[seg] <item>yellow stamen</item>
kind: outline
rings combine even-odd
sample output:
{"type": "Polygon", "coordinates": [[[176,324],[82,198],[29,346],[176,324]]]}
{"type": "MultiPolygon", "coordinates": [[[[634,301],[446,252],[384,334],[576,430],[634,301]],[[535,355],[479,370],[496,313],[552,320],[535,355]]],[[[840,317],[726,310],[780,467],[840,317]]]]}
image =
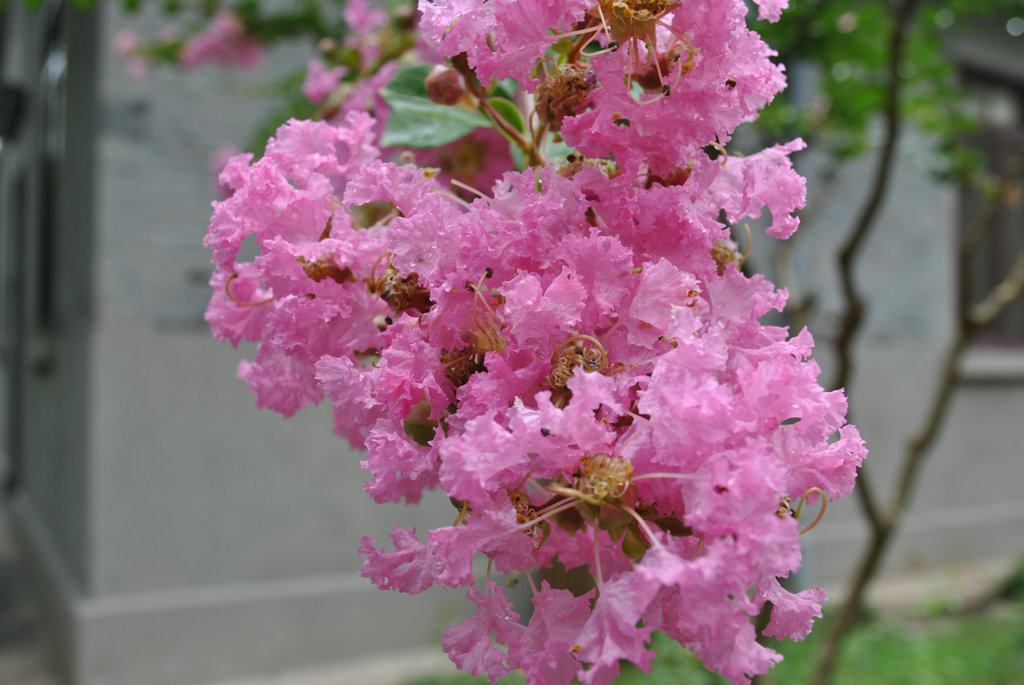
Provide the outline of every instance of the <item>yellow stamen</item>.
{"type": "Polygon", "coordinates": [[[795,510],[795,514],[798,520],[803,506],[806,501],[811,494],[819,494],[821,498],[821,507],[815,519],[810,524],[799,531],[800,534],[804,534],[812,529],[820,522],[823,517],[827,507],[827,495],[821,488],[813,487],[806,491],[799,501],[795,510]]]}
{"type": "Polygon", "coordinates": [[[231,301],[240,306],[253,307],[261,306],[272,302],[275,298],[272,296],[260,301],[250,302],[242,301],[233,296],[230,290],[230,283],[239,276],[236,274],[232,274],[225,283],[224,288],[226,295],[231,301]]]}

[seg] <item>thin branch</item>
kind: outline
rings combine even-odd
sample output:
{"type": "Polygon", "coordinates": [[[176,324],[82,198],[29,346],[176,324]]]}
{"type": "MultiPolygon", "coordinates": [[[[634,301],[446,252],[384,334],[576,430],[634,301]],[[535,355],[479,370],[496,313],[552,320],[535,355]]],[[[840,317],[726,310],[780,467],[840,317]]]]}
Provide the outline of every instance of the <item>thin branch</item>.
{"type": "Polygon", "coordinates": [[[865,312],[865,303],[857,290],[853,271],[855,260],[873,228],[889,187],[897,143],[901,135],[902,113],[901,99],[903,82],[898,71],[904,55],[909,24],[919,0],[905,0],[896,10],[889,52],[887,102],[885,112],[885,136],[881,153],[877,162],[872,188],[839,255],[841,279],[844,296],[847,304],[836,346],[838,355],[838,370],[832,388],[843,388],[847,386],[851,377],[853,368],[852,349],[865,312]]]}
{"type": "MultiPolygon", "coordinates": [[[[961,243],[962,248],[961,253],[967,255],[971,254],[975,251],[986,234],[990,226],[994,223],[1001,206],[1001,202],[988,202],[966,233],[961,243]]],[[[1000,180],[996,195],[1001,198],[1008,194],[1016,180],[1024,173],[1024,148],[1022,148],[1011,161],[1000,180]]]]}
{"type": "Polygon", "coordinates": [[[1020,251],[1007,277],[996,286],[992,290],[984,299],[970,308],[967,313],[967,323],[973,330],[989,326],[1019,297],[1024,289],[1024,251],[1020,251]]]}
{"type": "MultiPolygon", "coordinates": [[[[1022,251],[1004,280],[973,307],[963,307],[957,319],[957,328],[954,339],[946,353],[938,386],[921,429],[908,440],[897,490],[887,510],[878,513],[877,524],[851,584],[849,594],[834,622],[823,646],[813,681],[817,685],[824,685],[832,680],[841,639],[856,622],[865,591],[876,573],[893,534],[909,502],[916,479],[930,448],[937,438],[949,409],[958,378],[957,369],[971,339],[989,325],[1024,291],[1024,251],[1022,251]]],[[[971,231],[985,234],[997,217],[1005,193],[1001,191],[992,196],[979,215],[990,225],[975,224],[971,231]]],[[[970,253],[976,246],[964,241],[959,245],[958,268],[960,283],[966,283],[970,275],[970,253]]],[[[1023,170],[1015,164],[1003,176],[1000,187],[1005,189],[1023,170]]]]}
{"type": "Polygon", "coordinates": [[[536,149],[523,135],[519,130],[494,108],[477,79],[475,71],[470,67],[464,54],[451,59],[453,66],[462,74],[467,85],[473,95],[477,98],[481,112],[486,116],[510,139],[522,150],[528,166],[542,165],[536,149]]]}
{"type": "MultiPolygon", "coordinates": [[[[865,312],[865,303],[856,288],[853,270],[854,261],[875,223],[889,184],[897,143],[901,134],[901,108],[902,82],[899,71],[905,50],[909,25],[919,0],[905,0],[894,9],[893,27],[889,48],[887,104],[885,114],[885,137],[882,150],[877,163],[873,187],[839,256],[840,273],[846,308],[836,345],[838,367],[832,388],[847,388],[853,368],[853,345],[865,312]]],[[[840,645],[843,638],[856,621],[863,593],[876,571],[893,528],[893,520],[882,513],[863,464],[855,490],[872,529],[871,541],[853,579],[850,594],[825,639],[812,680],[815,685],[826,685],[833,680],[840,645]]]]}
{"type": "Polygon", "coordinates": [[[961,326],[957,331],[954,341],[948,350],[943,365],[942,374],[927,417],[921,430],[908,441],[903,466],[895,496],[889,508],[887,526],[894,529],[907,504],[911,491],[925,456],[937,437],[948,412],[958,376],[957,368],[971,336],[966,327],[961,326]]]}
{"type": "MultiPolygon", "coordinates": [[[[885,113],[885,137],[881,153],[878,159],[872,188],[839,255],[840,275],[846,306],[836,344],[837,371],[831,387],[848,389],[853,369],[853,345],[862,323],[865,312],[865,303],[856,286],[854,271],[855,260],[874,226],[889,186],[889,181],[894,163],[896,147],[902,131],[902,80],[899,74],[899,67],[903,59],[909,25],[917,6],[918,0],[906,0],[896,9],[889,53],[887,103],[885,113]]],[[[869,523],[876,534],[883,525],[883,517],[865,465],[861,465],[858,480],[857,495],[869,523]]]]}
{"type": "Polygon", "coordinates": [[[861,504],[865,516],[872,530],[872,533],[877,535],[887,522],[878,502],[878,498],[866,465],[862,463],[858,470],[857,481],[855,491],[861,504]]]}

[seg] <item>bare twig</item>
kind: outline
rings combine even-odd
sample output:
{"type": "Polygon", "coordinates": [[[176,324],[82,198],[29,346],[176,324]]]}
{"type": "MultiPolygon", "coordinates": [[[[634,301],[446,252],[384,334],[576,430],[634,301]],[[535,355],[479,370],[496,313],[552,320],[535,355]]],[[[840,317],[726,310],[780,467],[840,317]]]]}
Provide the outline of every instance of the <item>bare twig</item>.
{"type": "MultiPolygon", "coordinates": [[[[822,649],[813,683],[823,685],[831,681],[842,638],[856,622],[865,590],[875,575],[894,532],[909,502],[916,479],[930,448],[936,439],[950,407],[958,376],[957,369],[971,339],[994,322],[1024,291],[1024,250],[1022,250],[1004,279],[972,307],[966,307],[966,299],[958,317],[954,339],[946,353],[939,382],[922,428],[909,439],[895,495],[886,511],[876,511],[871,538],[855,574],[847,597],[832,625],[822,649]]],[[[1010,169],[1002,177],[1000,191],[991,197],[958,250],[958,276],[961,284],[970,282],[970,256],[980,239],[995,220],[1006,189],[1024,169],[1024,149],[1018,162],[1010,165],[1010,169]]],[[[968,293],[962,284],[962,293],[968,293]]]]}
{"type": "MultiPolygon", "coordinates": [[[[990,227],[994,222],[1001,206],[1001,202],[988,202],[965,233],[961,246],[961,254],[968,256],[974,252],[980,244],[990,227]]],[[[1009,164],[1001,178],[995,194],[999,199],[1009,194],[1016,179],[1024,173],[1024,149],[1021,149],[1009,164]]]]}
{"type": "MultiPolygon", "coordinates": [[[[895,7],[889,49],[887,104],[885,114],[885,137],[881,153],[878,159],[872,189],[839,256],[840,275],[846,306],[836,344],[837,369],[832,388],[848,388],[853,368],[853,345],[864,315],[865,304],[856,287],[853,270],[855,259],[874,225],[888,187],[897,145],[901,132],[901,101],[902,81],[898,71],[905,49],[908,28],[917,6],[917,0],[905,0],[895,7]]],[[[872,530],[871,542],[853,578],[849,596],[830,628],[822,648],[812,682],[816,685],[826,685],[833,679],[840,643],[855,622],[863,592],[876,570],[891,533],[892,526],[881,511],[866,468],[862,465],[855,490],[872,530]]]]}
{"type": "Polygon", "coordinates": [[[1017,257],[1006,279],[999,284],[981,301],[970,308],[967,313],[967,322],[974,330],[989,326],[1000,316],[1003,311],[1019,297],[1024,289],[1024,252],[1020,252],[1017,257]]]}
{"type": "Polygon", "coordinates": [[[489,100],[486,93],[478,81],[474,70],[470,67],[464,53],[452,58],[452,64],[463,76],[468,88],[477,99],[480,111],[492,121],[498,129],[512,141],[523,153],[528,166],[543,166],[543,162],[540,158],[534,145],[524,137],[522,133],[501,114],[497,111],[489,100]]]}
{"type": "MultiPolygon", "coordinates": [[[[885,114],[885,137],[881,153],[878,159],[872,189],[839,256],[841,280],[846,306],[836,344],[837,358],[837,371],[831,387],[848,389],[853,369],[853,346],[864,316],[865,302],[856,287],[854,272],[855,259],[874,226],[888,188],[898,140],[901,134],[902,107],[901,103],[902,83],[898,70],[904,55],[908,29],[919,0],[905,0],[895,10],[889,53],[887,104],[885,114]]],[[[856,491],[867,519],[875,535],[883,525],[882,515],[866,467],[861,465],[856,491]]]]}
{"type": "Polygon", "coordinates": [[[889,187],[897,143],[902,131],[902,80],[898,72],[905,50],[908,29],[919,0],[904,0],[895,10],[889,51],[887,103],[885,111],[885,136],[874,174],[872,188],[839,255],[840,273],[846,308],[837,341],[838,369],[831,388],[843,388],[849,384],[853,367],[852,350],[865,310],[863,298],[857,290],[853,271],[856,258],[873,228],[889,187]]]}
{"type": "MultiPolygon", "coordinates": [[[[954,340],[947,353],[940,382],[923,428],[909,440],[904,463],[897,490],[886,518],[889,526],[894,528],[907,504],[920,467],[927,452],[937,437],[948,410],[957,378],[957,368],[968,343],[975,335],[994,323],[998,318],[1024,291],[1024,249],[1017,256],[1013,265],[1006,277],[998,284],[977,304],[962,311],[954,340]]],[[[968,279],[967,261],[962,259],[959,277],[963,281],[968,279]]],[[[1002,195],[997,195],[987,204],[998,206],[1002,195]]],[[[996,212],[986,213],[994,219],[996,212]]]]}
{"type": "MultiPolygon", "coordinates": [[[[896,493],[888,509],[880,514],[879,523],[861,560],[845,601],[832,626],[823,650],[813,682],[818,685],[830,682],[841,639],[857,620],[864,593],[874,576],[910,498],[918,474],[928,452],[938,435],[951,403],[957,380],[957,368],[972,336],[992,323],[1024,289],[1024,250],[1018,255],[1013,271],[980,304],[986,303],[984,318],[979,317],[972,323],[968,323],[969,313],[963,316],[953,343],[947,351],[940,380],[922,429],[909,440],[906,447],[905,458],[896,493]],[[1016,294],[1010,299],[996,293],[1004,293],[1012,289],[1016,294]]],[[[963,279],[967,273],[961,273],[963,279]]]]}

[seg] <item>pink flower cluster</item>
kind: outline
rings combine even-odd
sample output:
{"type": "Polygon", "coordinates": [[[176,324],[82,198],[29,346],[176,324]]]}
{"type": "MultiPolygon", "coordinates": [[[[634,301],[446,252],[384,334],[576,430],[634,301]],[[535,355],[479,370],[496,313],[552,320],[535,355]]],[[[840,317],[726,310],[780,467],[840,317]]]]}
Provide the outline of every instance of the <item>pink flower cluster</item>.
{"type": "Polygon", "coordinates": [[[189,68],[195,68],[207,62],[214,62],[222,66],[254,67],[262,60],[264,52],[262,43],[246,34],[244,25],[237,15],[227,10],[222,10],[215,15],[206,29],[190,37],[181,48],[178,59],[182,66],[189,68]]]}
{"type": "Polygon", "coordinates": [[[115,54],[123,60],[133,78],[140,82],[148,76],[148,65],[143,52],[143,48],[136,33],[130,29],[123,29],[115,35],[112,48],[115,54]]]}
{"type": "MultiPolygon", "coordinates": [[[[757,642],[752,618],[771,602],[767,635],[803,639],[821,613],[822,589],[791,593],[778,582],[800,567],[800,526],[791,507],[807,493],[848,494],[865,451],[857,430],[845,423],[845,398],[818,386],[810,334],[761,324],[759,317],[784,305],[786,296],[762,277],[744,275],[730,225],[771,212],[770,235],[784,239],[795,231],[805,186],[788,161],[800,140],[742,158],[723,154],[735,125],[750,119],[784,84],[768,48],[745,25],[743,0],[574,0],[565,2],[439,0],[421,3],[425,35],[446,55],[464,53],[481,79],[513,77],[533,91],[524,99],[539,147],[558,129],[575,154],[503,174],[487,192],[468,203],[440,181],[436,170],[384,158],[372,117],[351,111],[339,122],[290,121],[269,141],[264,157],[235,156],[219,178],[234,194],[216,205],[206,242],[214,254],[213,296],[206,317],[218,339],[259,341],[257,354],[238,368],[260,405],[289,416],[305,405],[331,399],[336,432],[366,450],[367,492],[377,501],[418,502],[428,490],[442,489],[453,505],[451,525],[393,530],[389,546],[363,538],[364,574],[380,588],[418,593],[432,586],[466,587],[476,613],[444,632],[443,645],[458,667],[496,679],[519,669],[530,683],[609,683],[623,659],[648,669],[652,631],[665,631],[734,683],[766,671],[781,657],[757,642]],[[534,591],[532,616],[522,620],[492,574],[524,574],[534,591]],[[560,589],[544,573],[555,564],[589,568],[593,588],[560,589]],[[260,248],[253,261],[238,261],[247,239],[260,248]]],[[[763,0],[760,13],[773,20],[786,2],[763,0]]]]}
{"type": "MultiPolygon", "coordinates": [[[[348,32],[343,45],[355,51],[362,68],[373,77],[354,84],[353,91],[347,95],[339,113],[343,115],[352,109],[373,107],[377,90],[386,84],[396,70],[394,66],[374,63],[381,58],[382,33],[389,31],[388,14],[367,0],[347,0],[344,4],[342,15],[348,32]]],[[[348,70],[340,65],[329,69],[320,59],[313,59],[308,65],[306,76],[301,91],[312,104],[320,104],[338,87],[348,70]]]]}

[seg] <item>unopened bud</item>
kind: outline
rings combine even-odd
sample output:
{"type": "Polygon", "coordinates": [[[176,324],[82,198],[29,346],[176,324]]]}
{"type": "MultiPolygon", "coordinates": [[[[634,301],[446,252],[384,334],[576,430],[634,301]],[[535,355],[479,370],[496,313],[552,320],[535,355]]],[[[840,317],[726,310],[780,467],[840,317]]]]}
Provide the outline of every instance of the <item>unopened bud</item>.
{"type": "Polygon", "coordinates": [[[328,37],[324,37],[319,40],[317,44],[317,48],[319,52],[325,55],[329,55],[335,53],[339,49],[339,45],[335,39],[328,37]]]}
{"type": "Polygon", "coordinates": [[[403,31],[410,31],[417,27],[417,17],[418,13],[415,7],[407,5],[401,5],[390,11],[392,21],[397,28],[403,31]]]}
{"type": "Polygon", "coordinates": [[[453,105],[459,102],[466,92],[461,75],[451,67],[443,65],[436,65],[425,78],[425,85],[429,99],[435,103],[445,105],[453,105]]]}

